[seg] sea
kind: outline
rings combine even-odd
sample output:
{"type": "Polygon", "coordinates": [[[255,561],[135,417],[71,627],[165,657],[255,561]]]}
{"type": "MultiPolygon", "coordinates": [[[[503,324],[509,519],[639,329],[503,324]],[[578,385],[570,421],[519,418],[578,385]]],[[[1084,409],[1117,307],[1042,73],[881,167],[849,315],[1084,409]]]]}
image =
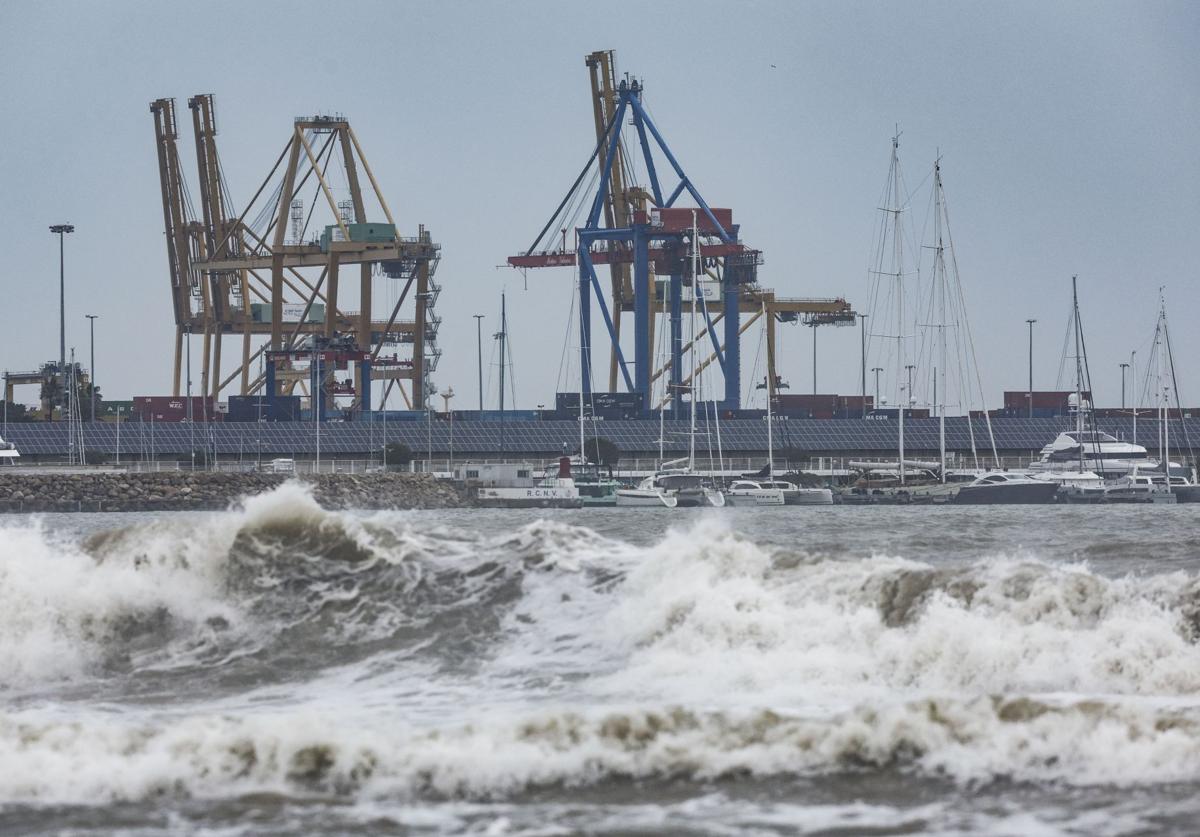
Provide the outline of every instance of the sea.
{"type": "Polygon", "coordinates": [[[46,835],[591,835],[1136,835],[1200,833],[1200,508],[1192,506],[792,507],[766,509],[325,511],[299,486],[290,484],[226,512],[0,517],[0,833],[46,835]]]}

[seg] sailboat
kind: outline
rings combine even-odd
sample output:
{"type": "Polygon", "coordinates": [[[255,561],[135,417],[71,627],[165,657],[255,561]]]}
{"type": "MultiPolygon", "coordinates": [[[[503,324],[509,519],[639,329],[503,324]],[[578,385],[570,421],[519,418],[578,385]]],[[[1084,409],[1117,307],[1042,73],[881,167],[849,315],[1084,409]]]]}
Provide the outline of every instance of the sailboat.
{"type": "MultiPolygon", "coordinates": [[[[785,498],[783,489],[773,484],[773,419],[771,391],[768,387],[767,402],[768,457],[766,469],[767,483],[762,483],[748,479],[735,480],[726,491],[726,497],[729,504],[733,506],[785,506],[785,498]]],[[[765,301],[762,306],[762,315],[767,316],[765,301]]]]}
{"type": "Polygon", "coordinates": [[[1110,483],[1105,492],[1106,502],[1154,502],[1159,503],[1200,502],[1200,487],[1190,479],[1190,469],[1170,461],[1171,441],[1170,430],[1171,394],[1175,394],[1176,409],[1179,402],[1164,299],[1160,288],[1160,303],[1153,341],[1155,349],[1156,405],[1159,421],[1159,446],[1161,457],[1160,462],[1133,467],[1129,474],[1110,483]]]}
{"type": "MultiPolygon", "coordinates": [[[[768,462],[760,474],[735,480],[725,491],[727,502],[734,506],[833,505],[832,491],[827,488],[802,488],[790,482],[775,478],[773,458],[773,408],[769,387],[764,387],[768,393],[767,400],[768,462]]],[[[762,309],[762,316],[767,316],[765,302],[762,309]]]]}
{"type": "MultiPolygon", "coordinates": [[[[695,450],[697,391],[697,366],[694,347],[690,353],[691,363],[690,377],[692,394],[690,406],[689,452],[687,457],[661,463],[658,471],[642,480],[637,487],[617,490],[616,505],[632,507],[723,507],[726,502],[725,494],[718,488],[711,486],[709,478],[695,471],[695,450]]],[[[692,263],[693,271],[691,310],[692,344],[695,345],[695,325],[699,270],[699,235],[697,214],[693,209],[692,263]]],[[[661,429],[662,415],[660,406],[660,447],[663,443],[661,429]]]]}
{"type": "MultiPolygon", "coordinates": [[[[525,463],[464,464],[462,472],[465,480],[474,491],[476,505],[483,507],[512,508],[578,508],[582,506],[582,499],[573,479],[570,458],[564,455],[539,478],[534,478],[532,465],[525,463]]],[[[506,297],[501,293],[501,329],[497,336],[500,348],[500,384],[499,388],[500,428],[500,449],[504,452],[504,426],[505,353],[508,340],[506,297]]]]}

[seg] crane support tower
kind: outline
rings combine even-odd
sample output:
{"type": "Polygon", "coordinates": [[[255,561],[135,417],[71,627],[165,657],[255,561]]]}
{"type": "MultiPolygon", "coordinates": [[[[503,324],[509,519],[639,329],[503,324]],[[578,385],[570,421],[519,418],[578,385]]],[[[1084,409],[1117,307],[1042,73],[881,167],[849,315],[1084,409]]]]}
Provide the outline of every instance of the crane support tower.
{"type": "Polygon", "coordinates": [[[588,398],[593,388],[591,317],[593,295],[599,307],[610,342],[609,391],[617,391],[619,379],[629,392],[641,394],[644,409],[653,408],[653,383],[665,374],[669,381],[663,401],[678,413],[691,389],[691,376],[684,377],[684,356],[710,341],[712,350],[696,361],[696,373],[716,362],[724,377],[723,409],[740,408],[740,336],[759,319],[765,319],[768,397],[774,399],[780,382],[776,370],[775,323],[801,321],[808,325],[851,325],[857,316],[845,298],[783,298],[758,284],[757,270],[763,263],[762,253],[742,243],[732,210],[710,207],[672,152],[642,104],[643,84],[628,77],[618,82],[613,51],[597,51],[585,58],[590,77],[596,142],[589,161],[531,246],[507,262],[517,269],[566,266],[578,267],[580,306],[580,350],[583,394],[588,398]],[[666,307],[671,355],[659,368],[653,359],[655,312],[666,307]],[[704,319],[696,339],[684,345],[681,305],[695,294],[704,319]],[[633,314],[633,356],[630,364],[622,345],[621,324],[624,314],[633,314]],[[581,226],[575,226],[575,248],[566,247],[566,233],[574,206],[588,209],[581,226]],[[609,267],[611,289],[608,304],[598,279],[597,266],[609,267]],[[595,165],[599,187],[589,201],[582,187],[595,165]],[[645,171],[646,186],[631,182],[636,163],[645,171]],[[660,178],[660,171],[679,179],[673,187],[660,178]],[[693,256],[698,246],[700,270],[693,276],[693,256]],[[545,246],[561,231],[562,247],[545,246]],[[678,203],[686,195],[695,206],[678,203]],[[700,241],[693,241],[693,219],[700,241]]]}
{"type": "Polygon", "coordinates": [[[149,105],[154,119],[175,330],[173,392],[180,395],[184,339],[195,333],[202,336],[200,392],[215,399],[235,382],[241,395],[261,393],[271,397],[304,389],[321,415],[332,409],[371,410],[372,380],[385,382],[378,404],[396,387],[406,405],[422,410],[434,390],[430,378],[440,356],[436,338],[440,319],[434,310],[440,289],[434,278],[441,250],[421,224],[413,237],[400,237],[394,218],[349,121],[340,115],[298,116],[272,168],[240,213],[234,207],[217,152],[217,125],[212,94],[189,97],[196,154],[199,211],[194,208],[179,152],[175,100],[162,97],[149,105]],[[221,366],[224,339],[240,337],[239,363],[226,375],[221,366]],[[354,267],[359,282],[346,295],[341,274],[354,267]],[[353,378],[335,382],[334,372],[352,367],[353,378]],[[321,364],[325,356],[336,357],[340,364],[321,364]]]}

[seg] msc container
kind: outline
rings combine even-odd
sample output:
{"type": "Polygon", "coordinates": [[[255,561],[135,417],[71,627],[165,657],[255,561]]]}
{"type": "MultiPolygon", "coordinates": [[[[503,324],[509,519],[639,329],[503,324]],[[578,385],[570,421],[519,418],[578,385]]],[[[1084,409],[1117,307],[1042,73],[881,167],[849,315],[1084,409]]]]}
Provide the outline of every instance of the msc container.
{"type": "MultiPolygon", "coordinates": [[[[133,412],[144,421],[162,421],[173,422],[187,421],[189,417],[187,398],[182,396],[136,396],[133,400],[133,412]]],[[[215,420],[218,414],[214,401],[210,397],[193,396],[191,400],[191,419],[196,422],[215,420]]]]}

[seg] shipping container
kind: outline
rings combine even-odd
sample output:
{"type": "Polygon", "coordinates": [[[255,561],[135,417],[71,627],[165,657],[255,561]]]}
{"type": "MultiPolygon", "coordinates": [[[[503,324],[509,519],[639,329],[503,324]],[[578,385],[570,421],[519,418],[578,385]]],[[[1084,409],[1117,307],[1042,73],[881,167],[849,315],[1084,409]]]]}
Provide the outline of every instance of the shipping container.
{"type": "MultiPolygon", "coordinates": [[[[647,223],[655,229],[670,233],[679,233],[693,229],[693,210],[695,214],[696,225],[702,234],[713,235],[720,234],[705,212],[699,209],[694,210],[689,207],[653,208],[648,215],[641,212],[635,213],[635,223],[647,223]]],[[[732,219],[732,210],[727,208],[710,208],[713,217],[719,222],[726,232],[736,236],[736,231],[732,219]]]]}
{"type": "MultiPolygon", "coordinates": [[[[145,421],[150,421],[152,416],[154,421],[181,422],[189,420],[188,399],[183,396],[135,396],[133,400],[133,414],[145,421]]],[[[210,397],[192,396],[190,419],[196,422],[208,420],[218,420],[218,412],[214,401],[210,397]]]]}
{"type": "MultiPolygon", "coordinates": [[[[615,419],[640,417],[642,411],[643,399],[641,393],[626,393],[594,392],[585,400],[584,415],[615,419]]],[[[561,392],[556,394],[556,414],[563,419],[579,417],[579,392],[561,392]]]]}
{"type": "Polygon", "coordinates": [[[226,420],[232,422],[251,422],[266,421],[273,422],[298,420],[300,412],[300,396],[262,396],[252,395],[250,396],[230,396],[228,402],[226,420]]]}
{"type": "MultiPolygon", "coordinates": [[[[1069,400],[1073,399],[1075,392],[1071,391],[1033,391],[1032,396],[1032,405],[1035,411],[1039,408],[1045,408],[1055,410],[1057,415],[1067,412],[1069,400]]],[[[1005,409],[1016,411],[1025,410],[1027,416],[1030,405],[1030,393],[1026,391],[1004,391],[1003,404],[1005,409]]],[[[1083,391],[1084,400],[1090,402],[1092,398],[1090,391],[1083,391]]]]}

